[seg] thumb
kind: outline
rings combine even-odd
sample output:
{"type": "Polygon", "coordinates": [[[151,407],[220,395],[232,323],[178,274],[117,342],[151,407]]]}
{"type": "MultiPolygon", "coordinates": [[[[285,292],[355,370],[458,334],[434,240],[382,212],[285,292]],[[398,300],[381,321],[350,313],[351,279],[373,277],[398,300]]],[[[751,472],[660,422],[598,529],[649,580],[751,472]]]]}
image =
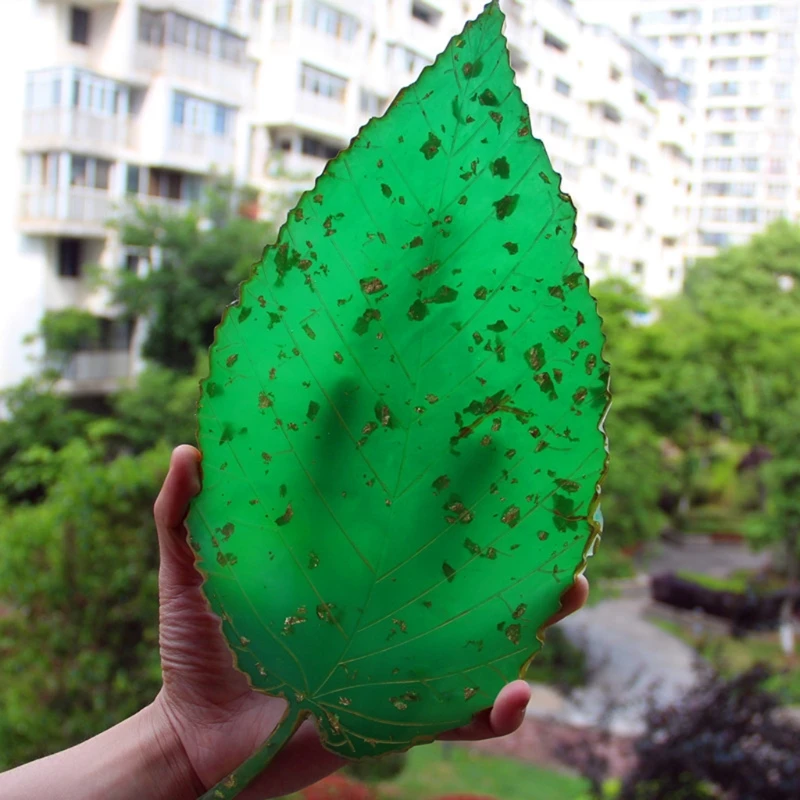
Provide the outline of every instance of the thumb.
{"type": "Polygon", "coordinates": [[[173,450],[169,471],[154,506],[154,514],[158,535],[160,555],[159,586],[162,599],[185,589],[199,586],[203,579],[194,567],[194,554],[187,543],[184,522],[191,498],[199,492],[201,483],[199,466],[201,456],[197,449],[188,445],[182,445],[173,450]]]}

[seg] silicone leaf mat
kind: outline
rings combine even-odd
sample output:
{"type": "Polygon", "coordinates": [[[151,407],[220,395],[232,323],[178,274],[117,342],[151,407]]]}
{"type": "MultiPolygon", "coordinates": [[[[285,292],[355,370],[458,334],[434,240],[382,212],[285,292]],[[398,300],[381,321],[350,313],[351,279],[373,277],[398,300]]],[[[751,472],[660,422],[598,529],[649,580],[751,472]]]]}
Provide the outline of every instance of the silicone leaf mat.
{"type": "Polygon", "coordinates": [[[600,322],[572,243],[575,212],[539,141],[531,136],[529,113],[513,80],[499,7],[491,3],[397,99],[383,118],[371,121],[304,195],[218,329],[198,411],[205,483],[188,520],[208,596],[239,664],[258,690],[288,698],[291,715],[314,714],[327,747],[351,759],[399,749],[461,724],[492,702],[501,685],[517,677],[539,645],[536,634],[572,581],[598,528],[594,518],[607,449],[600,424],[608,399],[600,322]]]}

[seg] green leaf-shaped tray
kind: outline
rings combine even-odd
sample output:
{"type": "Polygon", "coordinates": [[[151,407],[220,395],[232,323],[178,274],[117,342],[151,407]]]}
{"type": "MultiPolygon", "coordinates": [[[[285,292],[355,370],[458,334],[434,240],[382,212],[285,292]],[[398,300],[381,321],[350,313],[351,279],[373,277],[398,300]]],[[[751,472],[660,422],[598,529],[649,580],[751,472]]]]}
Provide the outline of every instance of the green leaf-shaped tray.
{"type": "Polygon", "coordinates": [[[595,519],[607,450],[601,424],[610,398],[600,321],[574,248],[575,212],[540,142],[531,135],[529,113],[513,80],[499,7],[491,2],[380,118],[368,123],[302,198],[218,327],[198,412],[204,483],[187,519],[206,593],[241,668],[257,690],[284,697],[290,704],[286,719],[235,785],[208,796],[232,797],[307,715],[315,717],[325,747],[350,759],[406,748],[466,722],[524,669],[540,645],[537,635],[580,569],[600,528],[595,519]]]}

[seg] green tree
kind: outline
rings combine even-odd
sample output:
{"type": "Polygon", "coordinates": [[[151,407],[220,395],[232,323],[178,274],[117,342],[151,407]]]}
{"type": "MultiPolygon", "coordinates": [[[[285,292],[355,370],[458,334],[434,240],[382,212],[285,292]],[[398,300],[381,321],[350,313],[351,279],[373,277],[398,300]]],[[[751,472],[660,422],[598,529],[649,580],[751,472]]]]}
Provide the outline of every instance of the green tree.
{"type": "Polygon", "coordinates": [[[120,231],[123,244],[148,251],[153,267],[143,274],[124,273],[115,287],[116,299],[131,316],[147,317],[148,325],[143,355],[161,365],[185,373],[191,372],[195,366],[198,354],[211,344],[214,329],[225,307],[233,301],[235,287],[248,276],[264,247],[274,236],[273,225],[240,215],[241,190],[235,189],[229,181],[221,180],[214,184],[202,204],[183,215],[176,215],[159,208],[138,206],[133,217],[121,222],[120,231]]]}
{"type": "MultiPolygon", "coordinates": [[[[660,374],[648,351],[652,347],[650,330],[638,320],[652,309],[633,287],[621,280],[615,279],[598,283],[593,289],[604,324],[607,341],[605,354],[612,366],[612,407],[605,426],[612,446],[609,470],[603,489],[603,509],[606,525],[603,547],[604,556],[613,547],[631,545],[652,538],[658,534],[666,521],[657,504],[665,487],[666,470],[659,442],[660,436],[654,425],[651,410],[660,394],[660,374]]],[[[601,556],[596,563],[602,572],[604,564],[615,565],[615,558],[601,556]]]]}
{"type": "Polygon", "coordinates": [[[173,445],[195,442],[196,428],[195,414],[199,389],[199,379],[196,375],[186,376],[154,363],[138,376],[136,385],[123,390],[112,399],[112,407],[118,434],[129,447],[139,452],[162,442],[173,445]]]}
{"type": "Polygon", "coordinates": [[[51,456],[71,439],[82,436],[93,416],[87,412],[71,407],[67,399],[53,391],[54,378],[44,377],[26,381],[0,393],[0,403],[5,409],[5,417],[0,419],[0,495],[10,503],[31,502],[41,498],[54,477],[55,464],[51,456]]]}
{"type": "Polygon", "coordinates": [[[162,447],[136,456],[121,456],[108,463],[103,422],[89,426],[86,439],[73,439],[53,456],[56,468],[41,477],[48,484],[45,498],[37,504],[5,508],[0,529],[0,652],[4,675],[0,690],[0,770],[78,742],[128,716],[153,697],[160,683],[157,648],[157,545],[152,523],[152,503],[168,462],[168,450],[162,447]]]}

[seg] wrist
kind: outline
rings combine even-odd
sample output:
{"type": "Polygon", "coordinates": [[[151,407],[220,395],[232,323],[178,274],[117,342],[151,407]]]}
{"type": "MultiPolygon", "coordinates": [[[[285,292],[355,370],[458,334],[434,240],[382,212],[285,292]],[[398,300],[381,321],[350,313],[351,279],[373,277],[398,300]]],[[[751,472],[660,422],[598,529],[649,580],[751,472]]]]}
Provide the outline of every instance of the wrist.
{"type": "Polygon", "coordinates": [[[140,767],[144,774],[151,776],[152,792],[151,797],[167,800],[196,800],[206,791],[205,787],[193,767],[180,737],[170,716],[163,705],[163,699],[160,694],[153,702],[138,714],[140,747],[140,767]]]}

